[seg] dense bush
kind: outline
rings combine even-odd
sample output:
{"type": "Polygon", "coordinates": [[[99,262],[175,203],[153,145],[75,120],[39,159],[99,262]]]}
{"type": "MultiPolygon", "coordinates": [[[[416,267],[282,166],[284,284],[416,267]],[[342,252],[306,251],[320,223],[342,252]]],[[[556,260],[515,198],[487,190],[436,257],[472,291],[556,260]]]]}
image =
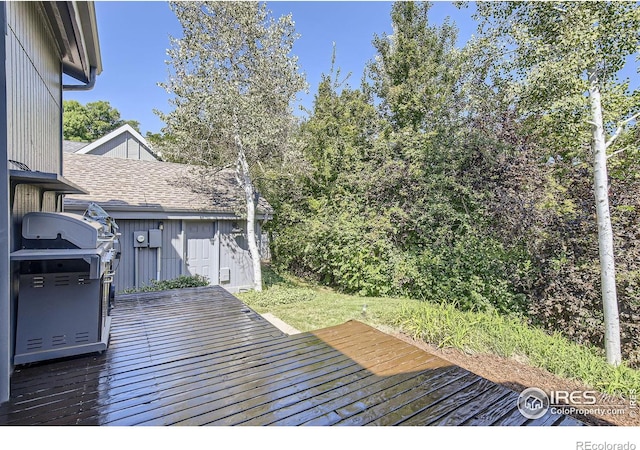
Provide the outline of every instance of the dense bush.
{"type": "MultiPolygon", "coordinates": [[[[590,170],[584,165],[542,164],[534,157],[535,151],[505,157],[493,168],[487,167],[492,195],[486,202],[495,229],[500,230],[501,242],[524,242],[532,264],[529,276],[522,279],[521,290],[528,294],[527,313],[531,323],[539,325],[552,332],[559,332],[576,342],[603,347],[604,335],[597,228],[590,170]]],[[[640,184],[633,174],[640,171],[638,164],[626,168],[612,180],[610,201],[614,230],[614,241],[623,357],[636,368],[640,363],[640,279],[638,269],[640,258],[640,217],[637,210],[637,200],[640,196],[640,184]]]]}
{"type": "Polygon", "coordinates": [[[363,295],[382,295],[390,293],[389,274],[389,246],[374,224],[363,221],[359,217],[340,212],[329,217],[309,217],[303,222],[283,229],[276,234],[272,243],[274,255],[274,260],[279,267],[292,272],[297,275],[313,279],[318,282],[338,288],[345,292],[356,293],[363,295]]]}
{"type": "Polygon", "coordinates": [[[200,275],[188,276],[182,275],[175,279],[158,281],[156,280],[151,280],[149,285],[142,286],[138,288],[133,288],[123,291],[123,293],[149,292],[176,289],[207,286],[210,284],[208,278],[200,275]]]}
{"type": "Polygon", "coordinates": [[[403,249],[393,245],[385,234],[386,225],[376,228],[374,221],[364,221],[352,216],[349,221],[340,217],[325,218],[311,217],[297,225],[288,227],[275,234],[272,242],[275,262],[280,268],[346,292],[368,296],[397,295],[439,302],[453,303],[466,310],[495,310],[507,313],[512,312],[521,313],[526,310],[525,295],[517,293],[513,281],[523,276],[530,276],[526,272],[529,266],[523,255],[513,250],[507,250],[495,239],[482,238],[474,235],[461,236],[450,246],[430,247],[428,242],[410,249],[403,249]]]}
{"type": "MultiPolygon", "coordinates": [[[[454,26],[431,27],[427,21],[428,4],[398,1],[392,9],[393,39],[382,36],[373,39],[377,53],[360,91],[344,88],[326,76],[319,87],[311,116],[301,125],[301,171],[270,194],[277,211],[272,225],[273,261],[278,267],[350,293],[365,295],[396,295],[455,305],[461,309],[519,315],[550,333],[560,333],[578,343],[602,347],[604,334],[597,232],[590,149],[591,134],[584,92],[567,101],[562,91],[534,88],[534,96],[524,96],[534,84],[512,79],[500,64],[504,55],[486,42],[472,42],[459,51],[454,26]],[[558,95],[549,105],[539,95],[558,95]]],[[[610,159],[610,191],[623,357],[632,365],[640,365],[640,158],[638,125],[629,121],[630,130],[621,134],[615,157],[610,159]]],[[[616,106],[638,110],[638,93],[616,105],[623,84],[602,92],[606,110],[626,117],[616,106]]],[[[619,125],[606,118],[609,134],[619,125]]]]}

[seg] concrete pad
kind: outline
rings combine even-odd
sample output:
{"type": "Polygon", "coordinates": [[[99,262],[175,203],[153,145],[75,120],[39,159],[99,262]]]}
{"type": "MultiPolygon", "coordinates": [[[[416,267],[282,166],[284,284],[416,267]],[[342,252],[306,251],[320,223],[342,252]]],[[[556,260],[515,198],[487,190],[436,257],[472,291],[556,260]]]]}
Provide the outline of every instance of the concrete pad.
{"type": "Polygon", "coordinates": [[[272,314],[270,313],[261,314],[263,318],[270,322],[271,324],[275,326],[283,332],[289,335],[298,334],[302,332],[294,328],[272,314]]]}

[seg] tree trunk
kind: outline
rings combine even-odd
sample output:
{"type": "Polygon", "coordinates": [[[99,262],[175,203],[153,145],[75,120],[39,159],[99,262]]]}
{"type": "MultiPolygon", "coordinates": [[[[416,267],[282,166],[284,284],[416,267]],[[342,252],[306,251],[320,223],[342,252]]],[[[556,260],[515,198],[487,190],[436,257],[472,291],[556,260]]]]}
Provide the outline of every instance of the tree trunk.
{"type": "Polygon", "coordinates": [[[605,334],[605,352],[608,363],[617,366],[621,361],[620,332],[619,317],[616,288],[613,237],[609,206],[606,144],[602,113],[601,98],[597,74],[595,70],[589,72],[589,95],[591,110],[592,145],[594,176],[594,185],[598,230],[599,249],[605,334]]]}
{"type": "MultiPolygon", "coordinates": [[[[246,237],[250,253],[252,259],[254,278],[254,289],[257,291],[262,291],[261,261],[255,229],[257,200],[254,186],[250,176],[249,169],[245,154],[240,144],[238,147],[238,178],[243,189],[244,190],[247,210],[246,237]]],[[[238,136],[237,141],[240,141],[238,136]]]]}

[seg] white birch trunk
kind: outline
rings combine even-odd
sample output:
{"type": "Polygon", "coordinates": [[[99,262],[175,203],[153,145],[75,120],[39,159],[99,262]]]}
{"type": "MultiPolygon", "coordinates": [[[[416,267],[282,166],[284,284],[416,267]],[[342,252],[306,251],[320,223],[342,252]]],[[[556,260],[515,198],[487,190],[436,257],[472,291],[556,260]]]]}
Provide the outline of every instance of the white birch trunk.
{"type": "Polygon", "coordinates": [[[254,289],[257,291],[262,291],[261,260],[256,238],[255,223],[257,200],[253,183],[250,176],[248,163],[240,141],[239,137],[235,137],[238,144],[238,179],[244,191],[247,209],[246,236],[249,249],[252,260],[254,277],[254,289]]]}
{"type": "Polygon", "coordinates": [[[591,110],[592,144],[594,176],[594,185],[598,230],[599,249],[605,334],[605,352],[608,363],[617,366],[621,361],[620,332],[619,317],[616,288],[613,238],[608,195],[608,182],[605,132],[603,124],[601,97],[597,75],[595,71],[589,71],[589,95],[591,110]]]}

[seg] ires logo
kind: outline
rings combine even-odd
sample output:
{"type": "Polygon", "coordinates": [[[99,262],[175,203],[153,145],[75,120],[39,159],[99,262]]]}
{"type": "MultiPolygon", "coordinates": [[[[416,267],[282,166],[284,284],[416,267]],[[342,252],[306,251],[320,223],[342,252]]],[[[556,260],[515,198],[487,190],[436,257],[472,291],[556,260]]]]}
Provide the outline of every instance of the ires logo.
{"type": "Polygon", "coordinates": [[[596,405],[597,401],[597,391],[550,391],[549,396],[550,406],[561,406],[569,404],[579,406],[589,406],[596,405]]]}
{"type": "Polygon", "coordinates": [[[551,391],[548,394],[541,389],[537,388],[527,388],[519,396],[517,402],[518,409],[522,415],[528,419],[537,419],[543,417],[551,408],[553,413],[557,413],[555,410],[569,405],[585,407],[597,405],[597,391],[565,391],[561,390],[551,391]]]}
{"type": "Polygon", "coordinates": [[[521,414],[528,419],[538,419],[546,414],[550,406],[550,402],[549,398],[545,392],[538,388],[528,388],[521,392],[517,401],[517,407],[521,414]]]}

